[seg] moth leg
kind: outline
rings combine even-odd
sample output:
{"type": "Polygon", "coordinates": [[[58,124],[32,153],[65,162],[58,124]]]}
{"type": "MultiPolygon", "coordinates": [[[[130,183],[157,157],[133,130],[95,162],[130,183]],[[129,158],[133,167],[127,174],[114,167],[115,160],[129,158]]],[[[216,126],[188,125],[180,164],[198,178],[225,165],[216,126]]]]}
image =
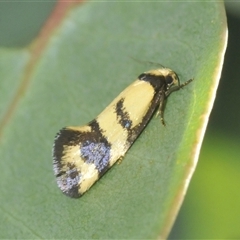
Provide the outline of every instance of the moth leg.
{"type": "Polygon", "coordinates": [[[164,119],[164,112],[166,100],[166,96],[164,92],[162,90],[160,93],[159,104],[159,106],[156,116],[159,116],[160,114],[160,120],[163,125],[166,126],[164,119]]]}
{"type": "Polygon", "coordinates": [[[124,156],[121,156],[117,161],[117,163],[118,165],[122,163],[124,156]]]}

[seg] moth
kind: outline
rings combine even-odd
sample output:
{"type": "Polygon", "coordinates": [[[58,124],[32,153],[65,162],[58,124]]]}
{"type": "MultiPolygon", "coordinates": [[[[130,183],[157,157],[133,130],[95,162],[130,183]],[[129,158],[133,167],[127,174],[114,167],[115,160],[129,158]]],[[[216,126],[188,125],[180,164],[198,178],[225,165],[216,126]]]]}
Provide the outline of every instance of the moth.
{"type": "Polygon", "coordinates": [[[82,126],[71,126],[61,129],[57,134],[54,141],[53,150],[53,169],[57,180],[57,184],[63,193],[70,197],[77,198],[81,196],[110,168],[115,162],[123,157],[150,120],[157,108],[157,113],[160,117],[162,124],[165,125],[163,114],[166,100],[171,93],[180,89],[190,83],[192,78],[181,85],[178,76],[175,72],[167,68],[161,68],[145,72],[139,75],[137,79],[117,96],[98,116],[86,125],[82,126]]]}

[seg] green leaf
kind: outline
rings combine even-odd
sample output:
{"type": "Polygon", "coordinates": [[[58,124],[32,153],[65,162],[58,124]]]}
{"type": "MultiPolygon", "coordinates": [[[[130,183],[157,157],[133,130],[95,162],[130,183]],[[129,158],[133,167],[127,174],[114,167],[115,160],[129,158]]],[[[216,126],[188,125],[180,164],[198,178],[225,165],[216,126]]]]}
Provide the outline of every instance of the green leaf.
{"type": "MultiPolygon", "coordinates": [[[[0,214],[0,238],[148,238],[167,237],[182,201],[196,164],[202,140],[217,88],[226,46],[226,21],[223,3],[210,3],[204,2],[192,3],[144,2],[88,2],[80,5],[72,5],[58,23],[59,15],[53,13],[50,20],[56,23],[54,28],[46,28],[31,48],[22,50],[4,49],[0,50],[0,68],[1,90],[0,155],[2,172],[0,176],[0,197],[1,201],[0,214]],[[166,127],[162,126],[158,117],[154,117],[126,155],[122,163],[113,167],[83,196],[77,200],[66,197],[57,188],[52,169],[51,149],[56,132],[65,125],[84,125],[95,117],[127,86],[142,72],[149,70],[149,65],[135,61],[131,58],[159,63],[176,71],[179,75],[182,82],[194,77],[192,83],[169,97],[165,112],[166,127]]],[[[59,2],[58,7],[63,3],[59,2]]]]}

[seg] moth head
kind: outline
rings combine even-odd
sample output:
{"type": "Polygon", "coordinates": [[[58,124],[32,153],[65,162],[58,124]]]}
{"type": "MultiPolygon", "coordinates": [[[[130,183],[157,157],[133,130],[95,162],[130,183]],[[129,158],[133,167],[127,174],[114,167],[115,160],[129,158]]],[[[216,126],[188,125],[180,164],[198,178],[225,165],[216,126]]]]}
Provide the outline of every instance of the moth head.
{"type": "Polygon", "coordinates": [[[175,72],[169,69],[166,70],[169,70],[165,73],[167,73],[165,76],[165,81],[167,85],[167,90],[174,86],[179,86],[180,84],[178,76],[175,72]]]}

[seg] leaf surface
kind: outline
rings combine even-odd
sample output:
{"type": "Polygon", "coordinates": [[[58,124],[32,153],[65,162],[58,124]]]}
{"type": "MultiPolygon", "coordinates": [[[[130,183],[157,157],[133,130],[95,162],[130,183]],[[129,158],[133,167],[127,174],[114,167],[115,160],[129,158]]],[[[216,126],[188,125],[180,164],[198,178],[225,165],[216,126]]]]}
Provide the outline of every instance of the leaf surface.
{"type": "MultiPolygon", "coordinates": [[[[0,97],[1,120],[0,125],[0,153],[2,174],[0,176],[0,204],[0,238],[149,238],[166,237],[172,225],[182,201],[196,164],[202,140],[215,95],[221,71],[223,58],[226,46],[226,21],[223,3],[210,3],[204,2],[188,3],[146,2],[87,2],[80,5],[74,5],[63,15],[59,24],[46,33],[42,30],[41,41],[37,40],[31,47],[24,50],[0,49],[0,86],[3,92],[0,97]],[[84,125],[95,117],[127,86],[141,73],[157,67],[144,63],[139,63],[131,58],[159,63],[174,70],[179,74],[181,82],[194,78],[192,83],[169,97],[165,112],[166,127],[162,126],[158,117],[154,117],[126,155],[121,164],[112,167],[84,196],[77,200],[66,197],[57,188],[52,169],[51,149],[56,132],[64,126],[84,125]],[[48,39],[43,37],[48,34],[48,39]]],[[[49,18],[54,21],[55,13],[49,18]]]]}

